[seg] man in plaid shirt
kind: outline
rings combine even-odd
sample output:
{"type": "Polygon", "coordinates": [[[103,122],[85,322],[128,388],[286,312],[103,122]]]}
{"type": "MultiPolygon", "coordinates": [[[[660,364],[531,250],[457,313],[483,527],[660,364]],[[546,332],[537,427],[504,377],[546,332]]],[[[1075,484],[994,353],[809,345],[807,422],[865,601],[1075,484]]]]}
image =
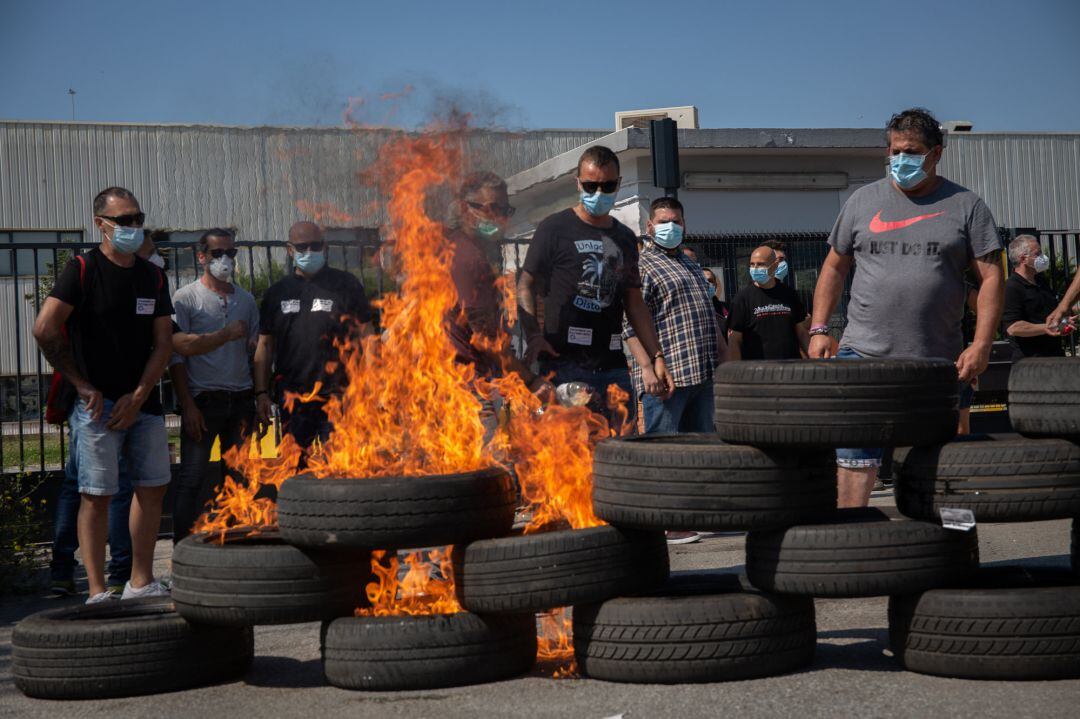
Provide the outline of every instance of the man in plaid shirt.
{"type": "Polygon", "coordinates": [[[635,390],[642,401],[645,433],[708,432],[713,431],[713,371],[719,360],[714,310],[711,301],[711,288],[700,266],[684,254],[681,247],[685,227],[682,204],[674,198],[664,197],[653,201],[639,260],[642,294],[654,320],[662,354],[674,387],[664,396],[651,396],[638,390],[651,380],[652,362],[625,320],[623,337],[634,360],[631,371],[635,390]]]}

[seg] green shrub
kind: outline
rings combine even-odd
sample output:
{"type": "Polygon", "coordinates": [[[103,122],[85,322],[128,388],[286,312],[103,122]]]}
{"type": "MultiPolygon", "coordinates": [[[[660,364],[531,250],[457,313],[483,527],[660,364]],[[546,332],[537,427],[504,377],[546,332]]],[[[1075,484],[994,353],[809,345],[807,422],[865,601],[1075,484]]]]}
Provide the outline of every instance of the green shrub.
{"type": "Polygon", "coordinates": [[[45,511],[45,500],[34,501],[31,496],[41,482],[32,480],[28,475],[16,474],[2,474],[0,478],[0,596],[32,592],[39,589],[43,576],[39,570],[43,566],[48,550],[35,543],[35,526],[41,519],[45,511]]]}

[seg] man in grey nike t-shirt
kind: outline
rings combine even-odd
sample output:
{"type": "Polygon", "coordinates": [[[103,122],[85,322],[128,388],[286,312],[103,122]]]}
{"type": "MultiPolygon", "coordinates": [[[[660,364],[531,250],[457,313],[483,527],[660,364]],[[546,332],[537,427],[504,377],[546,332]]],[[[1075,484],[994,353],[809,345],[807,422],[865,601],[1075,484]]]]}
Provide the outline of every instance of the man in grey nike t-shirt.
{"type": "MultiPolygon", "coordinates": [[[[848,322],[841,340],[838,358],[945,358],[956,362],[961,382],[968,383],[986,369],[993,337],[1002,312],[1004,281],[1000,265],[1002,245],[990,210],[976,194],[935,173],[944,147],[939,123],[925,110],[913,109],[894,115],[886,128],[889,142],[889,176],[857,190],[844,205],[829,238],[830,249],[815,289],[809,357],[824,358],[831,356],[827,325],[840,297],[847,274],[855,267],[848,307],[848,322]],[[963,274],[969,267],[980,280],[975,340],[965,350],[961,329],[965,297],[963,274]]],[[[880,465],[881,450],[838,450],[839,507],[866,506],[880,465]]]]}

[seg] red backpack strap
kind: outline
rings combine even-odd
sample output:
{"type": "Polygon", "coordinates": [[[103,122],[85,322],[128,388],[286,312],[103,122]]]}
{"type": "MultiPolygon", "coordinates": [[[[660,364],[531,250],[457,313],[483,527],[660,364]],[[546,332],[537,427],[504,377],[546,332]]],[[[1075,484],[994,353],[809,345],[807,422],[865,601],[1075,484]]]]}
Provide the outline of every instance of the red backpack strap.
{"type": "Polygon", "coordinates": [[[84,255],[81,254],[76,256],[76,258],[80,266],[79,277],[80,291],[85,287],[86,260],[84,255]]]}

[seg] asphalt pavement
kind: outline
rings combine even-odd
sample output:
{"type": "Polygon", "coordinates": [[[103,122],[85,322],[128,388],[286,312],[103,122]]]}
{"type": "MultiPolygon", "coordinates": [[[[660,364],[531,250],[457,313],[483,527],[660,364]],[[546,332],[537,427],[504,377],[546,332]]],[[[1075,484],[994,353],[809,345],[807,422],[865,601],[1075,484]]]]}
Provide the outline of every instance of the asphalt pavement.
{"type": "MultiPolygon", "coordinates": [[[[522,678],[492,684],[427,691],[369,693],[341,690],[325,685],[320,670],[318,624],[256,628],[256,659],[243,681],[156,696],[76,702],[53,702],[24,698],[14,687],[10,672],[11,632],[15,621],[37,611],[83,601],[79,598],[60,600],[42,597],[0,599],[0,717],[55,719],[62,717],[268,717],[417,719],[424,716],[451,719],[470,717],[628,719],[720,717],[829,717],[964,717],[1043,718],[1080,716],[1080,680],[1045,682],[971,681],[924,676],[903,671],[888,650],[886,599],[817,600],[818,644],[814,664],[800,672],[771,678],[701,685],[628,685],[578,678],[551,679],[552,667],[540,667],[522,678]]],[[[982,563],[1017,563],[1068,566],[1069,521],[1065,520],[1023,524],[979,525],[982,563]]],[[[698,543],[671,547],[672,570],[718,568],[743,569],[744,534],[710,535],[698,543]]],[[[888,510],[893,504],[890,492],[878,492],[872,503],[888,510]]],[[[157,558],[164,569],[172,543],[161,541],[157,558]]]]}

